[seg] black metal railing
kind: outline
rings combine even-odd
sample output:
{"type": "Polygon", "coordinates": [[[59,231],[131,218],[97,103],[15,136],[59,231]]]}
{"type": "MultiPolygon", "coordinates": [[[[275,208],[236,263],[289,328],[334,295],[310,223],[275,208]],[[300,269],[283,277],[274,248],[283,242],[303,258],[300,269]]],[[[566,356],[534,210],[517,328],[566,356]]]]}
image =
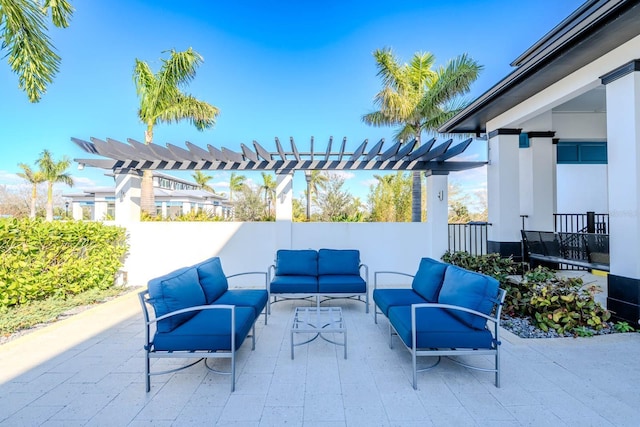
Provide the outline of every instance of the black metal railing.
{"type": "Polygon", "coordinates": [[[472,255],[483,255],[487,254],[488,229],[489,223],[485,222],[471,222],[467,223],[449,223],[448,226],[449,241],[448,248],[450,252],[454,252],[465,251],[472,255]]]}
{"type": "Polygon", "coordinates": [[[585,233],[608,234],[609,230],[609,214],[597,214],[594,212],[586,212],[588,213],[576,214],[554,214],[554,231],[557,232],[580,233],[585,233]]]}

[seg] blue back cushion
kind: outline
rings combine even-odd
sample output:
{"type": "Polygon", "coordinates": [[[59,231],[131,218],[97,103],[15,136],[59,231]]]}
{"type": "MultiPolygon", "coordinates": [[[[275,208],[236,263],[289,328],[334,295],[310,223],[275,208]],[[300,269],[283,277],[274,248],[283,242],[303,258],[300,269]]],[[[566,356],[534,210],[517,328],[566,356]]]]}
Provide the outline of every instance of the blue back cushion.
{"type": "MultiPolygon", "coordinates": [[[[465,307],[489,315],[492,311],[499,287],[499,283],[496,279],[451,265],[447,267],[443,284],[440,291],[438,299],[438,303],[455,305],[465,307]]],[[[485,319],[471,314],[452,310],[449,312],[469,326],[478,329],[483,329],[486,323],[485,319]]]]}
{"type": "Polygon", "coordinates": [[[210,304],[224,294],[228,288],[228,281],[223,271],[219,257],[214,257],[193,266],[197,269],[199,280],[204,292],[207,304],[210,304]]]}
{"type": "Polygon", "coordinates": [[[448,264],[443,263],[429,258],[422,258],[417,272],[413,279],[412,286],[413,290],[429,302],[435,302],[438,300],[438,296],[447,268],[448,264]]]}
{"type": "Polygon", "coordinates": [[[314,250],[278,250],[276,257],[276,275],[298,275],[317,276],[318,272],[318,253],[314,250]]]}
{"type": "MultiPolygon", "coordinates": [[[[150,280],[148,284],[148,289],[150,298],[150,302],[153,306],[157,317],[178,310],[186,308],[205,304],[205,296],[202,288],[199,283],[197,270],[192,267],[186,267],[175,271],[166,275],[150,280]]],[[[198,312],[194,312],[173,316],[167,319],[159,321],[157,325],[158,332],[170,332],[194,316],[198,312]]]]}
{"type": "Polygon", "coordinates": [[[319,275],[359,275],[360,255],[358,250],[342,250],[320,249],[318,253],[318,271],[319,275]]]}

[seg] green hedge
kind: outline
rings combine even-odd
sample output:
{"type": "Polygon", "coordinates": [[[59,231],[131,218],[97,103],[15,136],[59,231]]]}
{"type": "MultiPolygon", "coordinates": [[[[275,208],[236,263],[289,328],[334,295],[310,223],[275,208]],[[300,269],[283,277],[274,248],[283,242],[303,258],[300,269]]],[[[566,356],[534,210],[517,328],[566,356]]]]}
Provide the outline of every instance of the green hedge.
{"type": "Polygon", "coordinates": [[[0,306],[12,306],[50,297],[64,298],[93,288],[106,289],[114,285],[115,275],[122,265],[128,249],[125,229],[96,222],[63,222],[59,221],[47,222],[25,219],[0,219],[0,306]]]}

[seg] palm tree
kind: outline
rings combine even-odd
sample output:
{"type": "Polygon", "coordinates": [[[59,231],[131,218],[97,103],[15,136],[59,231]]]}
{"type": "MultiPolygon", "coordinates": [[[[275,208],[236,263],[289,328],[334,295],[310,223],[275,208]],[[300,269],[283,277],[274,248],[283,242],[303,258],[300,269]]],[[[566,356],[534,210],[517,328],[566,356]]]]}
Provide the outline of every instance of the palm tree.
{"type": "Polygon", "coordinates": [[[37,161],[42,176],[47,183],[47,193],[46,216],[47,221],[53,221],[53,187],[54,183],[59,182],[66,184],[71,187],[75,184],[71,176],[65,171],[71,166],[71,161],[65,157],[60,161],[55,161],[52,157],[50,152],[45,149],[37,161]]]}
{"type": "Polygon", "coordinates": [[[30,205],[30,218],[33,219],[36,217],[36,209],[37,189],[37,185],[45,181],[43,174],[39,171],[33,171],[30,166],[24,163],[19,163],[18,165],[23,171],[16,174],[26,180],[32,185],[32,191],[30,205]]]}
{"type": "MultiPolygon", "coordinates": [[[[263,179],[263,183],[261,186],[261,191],[264,191],[265,205],[270,207],[268,201],[275,199],[276,185],[277,185],[273,175],[262,172],[261,174],[263,179]]],[[[270,215],[270,209],[268,213],[270,215]]]]}
{"type": "MultiPolygon", "coordinates": [[[[233,199],[233,193],[240,191],[245,187],[245,183],[246,177],[243,175],[238,175],[232,171],[229,184],[229,201],[232,206],[234,202],[233,199]]],[[[233,214],[235,216],[235,210],[233,214]]]]}
{"type": "MultiPolygon", "coordinates": [[[[203,58],[191,48],[183,52],[177,52],[171,49],[169,59],[162,59],[162,67],[155,75],[146,62],[136,59],[133,76],[140,102],[139,118],[146,125],[145,136],[145,144],[152,144],[154,127],[158,123],[173,123],[188,119],[199,131],[210,128],[215,125],[215,120],[219,113],[219,109],[214,106],[182,92],[180,89],[188,84],[195,76],[196,68],[203,62],[203,58]]],[[[145,170],[143,174],[141,189],[141,210],[154,217],[156,213],[153,189],[153,176],[151,171],[145,170]]]]}
{"type": "Polygon", "coordinates": [[[59,69],[60,57],[55,53],[54,48],[47,34],[46,18],[51,11],[51,21],[58,28],[67,28],[73,9],[67,0],[47,1],[43,2],[38,0],[1,0],[0,5],[0,37],[3,41],[0,50],[8,49],[6,55],[12,71],[18,75],[18,87],[26,92],[30,102],[38,102],[59,69]]]}
{"type": "Polygon", "coordinates": [[[211,193],[215,194],[215,190],[210,186],[207,184],[213,177],[202,172],[202,171],[199,170],[192,174],[193,179],[201,190],[212,192],[211,193]]]}
{"type": "MultiPolygon", "coordinates": [[[[377,64],[378,72],[383,84],[383,89],[375,95],[374,103],[380,109],[362,116],[363,122],[375,126],[399,126],[394,138],[400,141],[416,140],[420,144],[422,131],[435,133],[438,127],[459,112],[467,103],[459,97],[468,92],[472,83],[476,80],[483,67],[464,53],[449,61],[447,66],[432,70],[436,58],[430,53],[415,53],[409,64],[401,64],[389,48],[376,50],[373,54],[377,64]]],[[[417,222],[421,221],[421,204],[422,196],[421,173],[415,170],[412,182],[412,221],[417,222]]]]}

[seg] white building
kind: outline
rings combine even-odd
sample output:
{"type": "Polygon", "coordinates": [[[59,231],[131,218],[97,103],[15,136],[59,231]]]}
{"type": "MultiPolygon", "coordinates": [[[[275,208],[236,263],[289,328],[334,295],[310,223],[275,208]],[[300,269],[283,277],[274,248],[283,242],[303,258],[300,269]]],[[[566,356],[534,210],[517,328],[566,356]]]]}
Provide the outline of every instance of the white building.
{"type": "MultiPolygon", "coordinates": [[[[205,212],[223,218],[230,217],[231,207],[226,197],[199,189],[195,183],[169,175],[154,171],[153,184],[157,214],[163,218],[172,218],[192,212],[205,212]]],[[[70,208],[74,219],[107,220],[116,219],[116,191],[115,187],[98,187],[83,189],[79,192],[63,194],[66,208],[70,208]]]]}

